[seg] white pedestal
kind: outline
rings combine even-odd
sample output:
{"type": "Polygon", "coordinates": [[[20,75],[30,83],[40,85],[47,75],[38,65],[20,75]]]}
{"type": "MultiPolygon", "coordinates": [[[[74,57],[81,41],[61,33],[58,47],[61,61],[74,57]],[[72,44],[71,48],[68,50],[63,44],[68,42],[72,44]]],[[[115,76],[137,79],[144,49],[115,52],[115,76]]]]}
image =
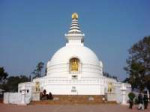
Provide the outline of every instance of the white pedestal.
{"type": "Polygon", "coordinates": [[[116,101],[116,97],[115,93],[108,93],[106,94],[107,100],[108,101],[116,101]]]}
{"type": "Polygon", "coordinates": [[[122,100],[121,104],[124,105],[128,105],[127,102],[126,97],[126,93],[127,89],[125,85],[123,83],[121,88],[120,88],[122,92],[122,100]]]}
{"type": "Polygon", "coordinates": [[[34,92],[32,95],[32,101],[40,101],[40,92],[34,92]]]}
{"type": "Polygon", "coordinates": [[[26,101],[25,101],[26,89],[23,89],[21,93],[21,100],[20,104],[17,105],[27,105],[26,101]]]}

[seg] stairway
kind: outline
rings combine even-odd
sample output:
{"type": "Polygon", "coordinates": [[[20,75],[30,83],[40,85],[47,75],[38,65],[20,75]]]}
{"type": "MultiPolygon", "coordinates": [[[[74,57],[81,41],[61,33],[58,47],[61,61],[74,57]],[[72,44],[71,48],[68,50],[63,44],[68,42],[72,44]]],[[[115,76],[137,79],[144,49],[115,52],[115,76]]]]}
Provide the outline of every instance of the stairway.
{"type": "Polygon", "coordinates": [[[104,96],[100,95],[102,96],[98,95],[54,95],[53,98],[53,100],[48,100],[36,101],[32,101],[31,104],[97,104],[106,103],[106,101],[103,101],[104,96]]]}

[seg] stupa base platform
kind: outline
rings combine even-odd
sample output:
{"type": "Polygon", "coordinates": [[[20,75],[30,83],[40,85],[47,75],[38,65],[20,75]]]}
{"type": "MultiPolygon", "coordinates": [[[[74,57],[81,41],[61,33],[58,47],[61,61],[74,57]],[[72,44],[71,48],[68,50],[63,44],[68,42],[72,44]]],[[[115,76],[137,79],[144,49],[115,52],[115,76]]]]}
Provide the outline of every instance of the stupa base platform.
{"type": "Polygon", "coordinates": [[[41,105],[48,104],[101,104],[108,103],[112,103],[116,104],[116,103],[115,101],[111,101],[107,102],[108,101],[104,100],[104,96],[92,95],[54,95],[53,98],[53,100],[45,100],[37,101],[33,101],[29,104],[37,105],[35,104],[43,104],[41,105]]]}

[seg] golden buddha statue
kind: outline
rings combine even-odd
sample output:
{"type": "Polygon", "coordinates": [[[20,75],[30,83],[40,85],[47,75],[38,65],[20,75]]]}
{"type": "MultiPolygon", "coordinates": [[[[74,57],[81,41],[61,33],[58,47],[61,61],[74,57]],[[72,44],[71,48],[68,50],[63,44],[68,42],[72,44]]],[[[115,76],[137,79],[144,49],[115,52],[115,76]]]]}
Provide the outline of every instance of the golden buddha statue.
{"type": "Polygon", "coordinates": [[[78,60],[77,59],[73,59],[72,61],[71,59],[71,71],[78,71],[78,60]]]}
{"type": "Polygon", "coordinates": [[[40,83],[38,82],[35,83],[36,92],[39,92],[40,90],[40,83]]]}
{"type": "Polygon", "coordinates": [[[108,92],[111,93],[113,88],[113,87],[112,83],[109,83],[108,86],[108,92]]]}

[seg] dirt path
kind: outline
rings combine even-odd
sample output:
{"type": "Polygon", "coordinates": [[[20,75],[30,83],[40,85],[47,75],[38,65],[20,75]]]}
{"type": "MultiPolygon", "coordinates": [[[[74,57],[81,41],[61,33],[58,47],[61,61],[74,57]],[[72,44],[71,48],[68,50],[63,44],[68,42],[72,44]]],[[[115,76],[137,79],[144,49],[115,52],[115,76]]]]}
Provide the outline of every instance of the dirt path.
{"type": "MultiPolygon", "coordinates": [[[[102,104],[96,105],[98,104],[92,105],[78,105],[80,104],[76,105],[32,105],[24,106],[12,105],[0,104],[0,112],[139,112],[141,111],[137,110],[137,105],[135,106],[134,107],[132,110],[128,109],[128,106],[124,106],[116,104],[102,104]]],[[[150,112],[150,104],[148,108],[148,109],[141,112],[150,112]]]]}

